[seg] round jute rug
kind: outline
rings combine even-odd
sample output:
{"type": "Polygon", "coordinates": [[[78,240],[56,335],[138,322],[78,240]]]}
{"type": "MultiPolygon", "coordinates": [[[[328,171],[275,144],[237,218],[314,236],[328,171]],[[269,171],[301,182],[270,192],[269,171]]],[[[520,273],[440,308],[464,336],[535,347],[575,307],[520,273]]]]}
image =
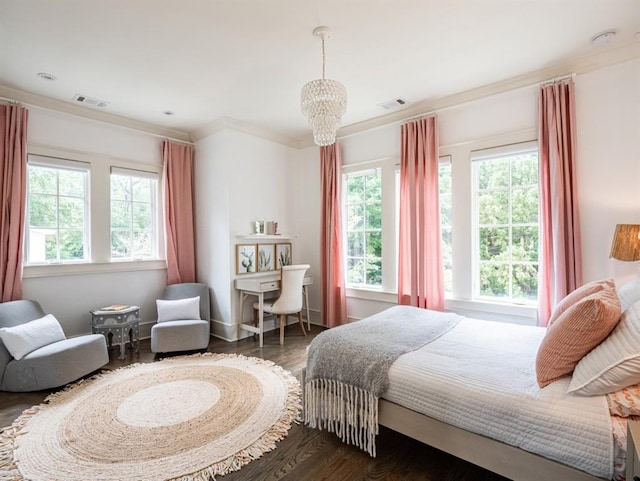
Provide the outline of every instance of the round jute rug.
{"type": "Polygon", "coordinates": [[[37,481],[161,481],[168,480],[191,481],[210,481],[216,475],[234,471],[276,447],[275,443],[284,438],[301,411],[300,385],[292,375],[270,361],[242,356],[206,353],[165,359],[157,362],[133,365],[78,382],[48,397],[45,402],[26,411],[9,427],[0,433],[0,474],[2,479],[37,481]]]}

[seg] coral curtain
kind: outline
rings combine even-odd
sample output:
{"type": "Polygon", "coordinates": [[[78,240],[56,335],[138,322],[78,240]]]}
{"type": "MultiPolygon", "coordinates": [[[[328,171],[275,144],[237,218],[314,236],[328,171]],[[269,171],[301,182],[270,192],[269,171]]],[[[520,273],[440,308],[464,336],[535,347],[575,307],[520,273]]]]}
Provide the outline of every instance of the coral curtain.
{"type": "Polygon", "coordinates": [[[552,310],[566,295],[582,285],[581,249],[576,172],[576,134],[574,80],[570,80],[540,87],[539,96],[538,128],[539,132],[540,220],[540,240],[541,246],[538,324],[546,327],[552,310]]]}
{"type": "Polygon", "coordinates": [[[28,110],[20,105],[0,105],[0,132],[3,136],[0,140],[0,180],[1,184],[0,199],[0,302],[22,299],[22,255],[25,215],[27,168],[26,150],[27,138],[28,110]]]}
{"type": "Polygon", "coordinates": [[[341,209],[341,154],[339,145],[335,143],[331,145],[320,147],[321,177],[322,203],[321,250],[322,311],[323,324],[328,327],[334,327],[347,322],[343,251],[341,209]]]}
{"type": "Polygon", "coordinates": [[[398,303],[437,310],[444,310],[444,292],[438,180],[438,137],[436,116],[431,116],[401,125],[400,203],[399,214],[398,303]]]}
{"type": "Polygon", "coordinates": [[[195,245],[193,184],[194,180],[193,171],[193,151],[192,146],[163,140],[163,186],[167,275],[167,283],[171,284],[196,281],[195,266],[195,245]]]}

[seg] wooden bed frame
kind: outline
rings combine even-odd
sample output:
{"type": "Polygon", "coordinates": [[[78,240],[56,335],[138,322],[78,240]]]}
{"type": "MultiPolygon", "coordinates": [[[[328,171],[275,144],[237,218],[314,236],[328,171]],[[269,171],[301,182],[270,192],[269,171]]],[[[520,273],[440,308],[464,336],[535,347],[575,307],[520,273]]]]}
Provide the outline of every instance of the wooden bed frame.
{"type": "MultiPolygon", "coordinates": [[[[608,481],[550,459],[484,436],[453,426],[384,399],[380,399],[378,417],[379,424],[414,439],[495,473],[516,481],[608,481]]],[[[301,375],[302,399],[304,399],[306,368],[303,368],[301,375]]]]}
{"type": "Polygon", "coordinates": [[[379,399],[379,424],[479,466],[516,481],[604,481],[604,478],[599,478],[582,471],[490,438],[455,427],[386,400],[379,399]]]}

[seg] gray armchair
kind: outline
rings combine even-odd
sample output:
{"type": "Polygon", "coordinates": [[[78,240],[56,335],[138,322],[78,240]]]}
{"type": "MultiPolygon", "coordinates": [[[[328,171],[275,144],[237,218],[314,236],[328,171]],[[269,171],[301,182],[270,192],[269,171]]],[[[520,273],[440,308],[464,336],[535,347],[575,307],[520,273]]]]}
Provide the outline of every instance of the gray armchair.
{"type": "Polygon", "coordinates": [[[210,327],[210,299],[208,286],[201,283],[182,283],[167,286],[160,299],[165,300],[178,300],[199,297],[200,319],[188,318],[155,323],[151,330],[151,351],[155,353],[162,353],[206,349],[209,343],[210,327]]]}
{"type": "MultiPolygon", "coordinates": [[[[58,387],[78,379],[98,369],[109,362],[109,358],[105,338],[99,334],[90,334],[57,341],[32,351],[19,360],[14,359],[0,339],[0,390],[16,392],[36,391],[58,387]]],[[[17,300],[0,303],[0,327],[13,327],[43,317],[45,314],[38,302],[31,300],[17,300]]]]}

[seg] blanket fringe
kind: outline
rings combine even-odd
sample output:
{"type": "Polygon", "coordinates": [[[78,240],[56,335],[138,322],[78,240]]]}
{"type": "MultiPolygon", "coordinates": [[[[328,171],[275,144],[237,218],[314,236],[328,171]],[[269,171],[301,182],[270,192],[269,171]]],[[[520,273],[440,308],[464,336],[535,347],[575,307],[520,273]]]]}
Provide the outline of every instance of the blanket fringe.
{"type": "Polygon", "coordinates": [[[314,379],[305,383],[304,409],[305,424],[312,428],[323,429],[335,433],[343,442],[354,445],[364,450],[372,457],[376,456],[375,438],[378,433],[378,398],[368,391],[336,380],[320,379],[314,379]]]}

